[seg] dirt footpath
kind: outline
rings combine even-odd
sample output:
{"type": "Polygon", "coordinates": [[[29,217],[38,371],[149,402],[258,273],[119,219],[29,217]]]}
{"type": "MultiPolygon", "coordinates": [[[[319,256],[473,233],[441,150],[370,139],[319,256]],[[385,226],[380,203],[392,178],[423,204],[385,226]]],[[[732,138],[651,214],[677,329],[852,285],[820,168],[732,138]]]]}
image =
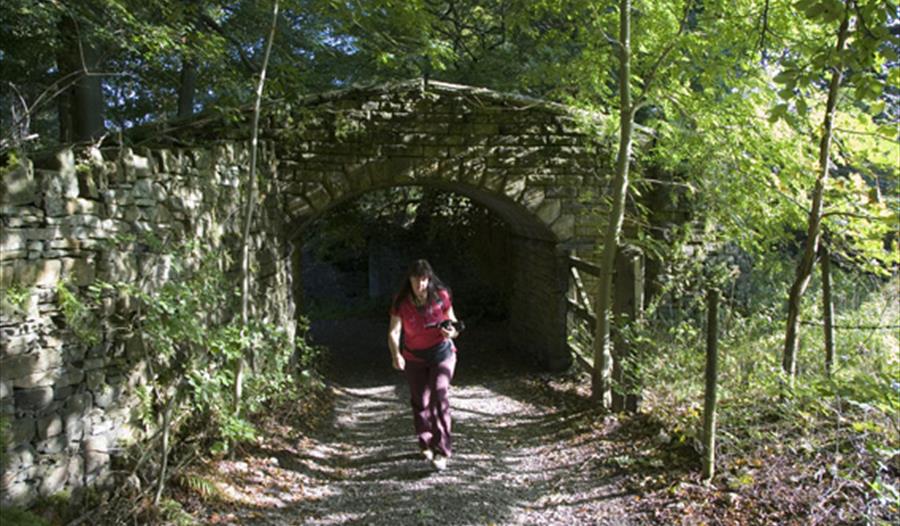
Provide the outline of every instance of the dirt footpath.
{"type": "Polygon", "coordinates": [[[608,460],[616,456],[615,419],[598,417],[584,398],[559,387],[560,379],[541,372],[524,358],[502,349],[502,327],[474,328],[460,340],[459,365],[451,394],[454,423],[454,455],[446,472],[437,472],[418,455],[408,402],[408,391],[401,375],[391,370],[386,344],[386,319],[317,325],[313,336],[332,348],[330,375],[333,409],[323,421],[301,433],[289,421],[274,427],[256,450],[237,461],[222,461],[218,467],[221,479],[218,484],[225,501],[200,510],[198,518],[205,523],[233,524],[384,525],[449,524],[457,525],[584,524],[638,524],[646,522],[628,516],[627,510],[638,499],[619,466],[608,460]]]}

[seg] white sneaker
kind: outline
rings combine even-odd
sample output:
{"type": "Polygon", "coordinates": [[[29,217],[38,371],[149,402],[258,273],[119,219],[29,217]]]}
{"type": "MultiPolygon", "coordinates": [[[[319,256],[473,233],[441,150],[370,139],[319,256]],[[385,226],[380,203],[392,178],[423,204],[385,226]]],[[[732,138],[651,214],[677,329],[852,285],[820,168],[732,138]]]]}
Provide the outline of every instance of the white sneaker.
{"type": "Polygon", "coordinates": [[[448,464],[448,458],[442,455],[437,454],[432,461],[432,464],[435,469],[439,471],[442,471],[446,469],[448,464]]]}
{"type": "Polygon", "coordinates": [[[434,457],[434,452],[430,449],[425,448],[421,450],[421,454],[423,458],[427,461],[433,461],[434,457]]]}

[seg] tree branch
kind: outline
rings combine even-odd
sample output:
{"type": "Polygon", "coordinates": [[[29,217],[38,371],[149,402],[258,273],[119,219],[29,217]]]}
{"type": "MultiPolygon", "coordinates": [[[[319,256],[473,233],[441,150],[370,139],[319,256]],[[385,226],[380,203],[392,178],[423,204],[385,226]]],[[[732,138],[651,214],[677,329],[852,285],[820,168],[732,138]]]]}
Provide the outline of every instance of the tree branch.
{"type": "Polygon", "coordinates": [[[769,0],[765,0],[764,8],[762,15],[760,19],[760,24],[761,28],[757,47],[762,54],[765,60],[765,45],[766,35],[769,30],[768,23],[768,17],[770,4],[769,0]]]}

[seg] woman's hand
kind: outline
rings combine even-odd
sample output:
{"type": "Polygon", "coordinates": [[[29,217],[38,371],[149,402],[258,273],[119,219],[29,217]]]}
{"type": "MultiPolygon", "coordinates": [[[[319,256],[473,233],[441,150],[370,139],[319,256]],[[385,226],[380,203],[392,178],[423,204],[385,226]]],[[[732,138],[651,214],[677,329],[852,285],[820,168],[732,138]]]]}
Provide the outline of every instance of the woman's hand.
{"type": "Polygon", "coordinates": [[[453,339],[457,337],[459,333],[455,326],[455,325],[450,324],[449,327],[441,327],[441,330],[445,338],[453,339]]]}
{"type": "Polygon", "coordinates": [[[405,360],[400,353],[392,353],[392,357],[393,367],[395,370],[402,371],[405,369],[405,360]]]}

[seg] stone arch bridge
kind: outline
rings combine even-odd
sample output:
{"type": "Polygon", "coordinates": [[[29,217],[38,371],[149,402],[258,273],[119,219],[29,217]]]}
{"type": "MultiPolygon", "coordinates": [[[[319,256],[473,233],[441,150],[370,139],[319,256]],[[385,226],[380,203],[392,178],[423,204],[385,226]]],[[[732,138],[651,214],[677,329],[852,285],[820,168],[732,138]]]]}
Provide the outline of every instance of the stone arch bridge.
{"type": "MultiPolygon", "coordinates": [[[[297,103],[273,108],[264,131],[277,164],[275,175],[278,206],[288,240],[301,243],[305,225],[323,213],[369,191],[403,185],[420,185],[459,193],[491,210],[505,221],[513,234],[510,264],[514,294],[510,301],[510,345],[530,354],[550,369],[565,368],[572,361],[566,342],[566,295],[570,254],[579,253],[590,259],[598,242],[603,219],[596,212],[614,160],[609,143],[597,139],[596,131],[604,125],[602,117],[558,104],[466,86],[418,81],[344,90],[306,98],[297,103]]],[[[295,272],[293,282],[299,295],[301,274],[295,272]]]]}
{"type": "MultiPolygon", "coordinates": [[[[124,441],[139,439],[142,431],[133,425],[136,390],[148,373],[141,363],[142,336],[109,329],[90,345],[78,340],[66,321],[56,287],[63,281],[72,291],[84,290],[96,280],[137,283],[152,290],[172,276],[173,256],[159,249],[159,241],[197,240],[203,245],[235,254],[240,237],[242,183],[249,173],[248,127],[200,117],[178,125],[155,125],[132,133],[133,145],[98,149],[64,149],[3,169],[0,199],[0,286],[4,292],[0,324],[0,416],[9,423],[8,460],[0,481],[0,504],[33,502],[37,497],[90,484],[109,476],[109,456],[124,441]]],[[[369,191],[404,185],[422,185],[459,193],[490,209],[505,221],[513,235],[509,259],[514,291],[510,303],[510,345],[537,358],[549,369],[561,369],[572,363],[566,340],[567,290],[570,253],[591,259],[604,218],[596,215],[612,164],[612,147],[589,129],[602,129],[602,118],[556,104],[470,87],[433,82],[414,81],[366,88],[353,88],[270,105],[264,113],[260,159],[260,215],[250,241],[256,273],[253,308],[262,318],[292,329],[302,288],[298,247],[311,220],[369,191]]],[[[110,300],[104,303],[101,315],[128,317],[137,306],[110,300]]]]}

